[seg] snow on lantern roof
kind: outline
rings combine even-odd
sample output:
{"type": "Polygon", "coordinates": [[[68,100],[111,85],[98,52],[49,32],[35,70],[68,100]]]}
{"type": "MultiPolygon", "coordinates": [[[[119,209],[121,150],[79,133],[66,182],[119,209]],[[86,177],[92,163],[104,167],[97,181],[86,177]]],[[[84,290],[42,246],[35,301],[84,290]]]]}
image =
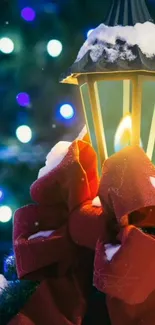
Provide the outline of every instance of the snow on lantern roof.
{"type": "Polygon", "coordinates": [[[82,74],[112,72],[122,72],[140,71],[155,72],[155,24],[148,21],[144,23],[138,23],[133,26],[114,26],[110,27],[103,24],[99,25],[89,36],[81,48],[75,61],[69,70],[68,73],[62,76],[61,81],[68,83],[77,83],[77,76],[82,74]]]}
{"type": "MultiPolygon", "coordinates": [[[[149,58],[155,55],[155,24],[150,22],[146,22],[142,24],[138,23],[134,26],[119,26],[109,27],[103,24],[99,25],[90,35],[80,50],[77,57],[77,61],[83,58],[83,57],[90,49],[90,55],[95,63],[102,54],[102,52],[96,50],[97,47],[101,45],[102,51],[104,50],[104,44],[108,44],[114,46],[117,44],[117,40],[121,40],[130,46],[138,45],[142,52],[149,58]],[[95,56],[95,52],[97,52],[96,54],[95,56]]],[[[111,58],[110,61],[114,61],[114,58],[111,58]]]]}

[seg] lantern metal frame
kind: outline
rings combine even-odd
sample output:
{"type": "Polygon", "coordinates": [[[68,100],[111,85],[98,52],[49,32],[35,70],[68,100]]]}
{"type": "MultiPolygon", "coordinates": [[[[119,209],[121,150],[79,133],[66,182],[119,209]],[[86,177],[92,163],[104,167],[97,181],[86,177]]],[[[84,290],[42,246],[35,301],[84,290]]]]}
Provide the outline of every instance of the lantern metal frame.
{"type": "MultiPolygon", "coordinates": [[[[145,71],[137,71],[108,72],[80,74],[76,74],[69,77],[65,82],[74,84],[79,85],[85,119],[90,140],[92,144],[91,138],[91,134],[86,110],[85,105],[85,101],[83,96],[82,89],[83,85],[87,85],[88,89],[89,99],[91,107],[91,111],[93,119],[95,134],[98,150],[100,162],[102,166],[104,160],[108,157],[107,151],[107,147],[105,137],[104,121],[102,117],[101,110],[101,105],[99,95],[97,82],[102,81],[123,81],[123,117],[129,112],[130,100],[129,101],[130,95],[129,96],[130,90],[129,81],[132,85],[132,93],[131,116],[132,120],[131,141],[131,145],[140,145],[141,121],[142,92],[142,85],[144,81],[155,81],[155,72],[145,71]]],[[[155,129],[155,115],[152,119],[153,126],[151,126],[150,133],[147,150],[147,153],[150,159],[152,158],[154,143],[152,140],[152,134],[155,129]]]]}
{"type": "MultiPolygon", "coordinates": [[[[142,86],[144,81],[155,81],[155,69],[152,63],[152,57],[149,66],[143,59],[144,54],[139,51],[138,44],[137,47],[137,56],[139,60],[137,64],[138,69],[132,68],[131,61],[126,67],[122,72],[121,67],[119,63],[117,72],[112,64],[109,62],[102,66],[102,63],[98,64],[98,62],[93,62],[87,52],[80,61],[75,61],[61,82],[70,84],[79,85],[85,118],[89,135],[90,141],[92,144],[92,132],[91,132],[88,120],[88,111],[85,106],[85,102],[82,90],[83,85],[87,85],[88,100],[89,100],[91,112],[91,119],[93,119],[95,138],[95,142],[97,146],[97,152],[101,165],[108,155],[107,152],[107,148],[105,139],[104,118],[101,109],[101,105],[99,96],[98,85],[98,81],[123,81],[123,118],[127,113],[131,113],[132,128],[131,129],[131,145],[140,145],[141,141],[140,137],[141,129],[142,92],[142,86]],[[132,86],[132,99],[130,94],[131,84],[132,86]]],[[[144,0],[112,0],[111,7],[106,19],[106,26],[133,26],[138,23],[152,22],[151,16],[144,0]]],[[[154,109],[147,149],[147,154],[151,160],[152,158],[155,141],[155,107],[154,109]]],[[[103,58],[103,64],[104,62],[104,56],[103,58]]]]}

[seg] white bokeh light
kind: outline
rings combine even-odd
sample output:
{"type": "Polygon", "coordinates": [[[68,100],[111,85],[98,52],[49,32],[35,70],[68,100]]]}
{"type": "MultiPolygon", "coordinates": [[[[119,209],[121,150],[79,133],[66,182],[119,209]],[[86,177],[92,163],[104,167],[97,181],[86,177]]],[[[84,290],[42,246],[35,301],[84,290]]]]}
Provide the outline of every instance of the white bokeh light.
{"type": "Polygon", "coordinates": [[[74,111],[73,107],[69,104],[63,104],[60,108],[60,113],[63,118],[67,119],[71,119],[74,115],[74,111]]]}
{"type": "Polygon", "coordinates": [[[0,206],[0,222],[4,223],[10,221],[12,217],[12,211],[10,207],[8,206],[0,206]]]}
{"type": "Polygon", "coordinates": [[[32,132],[30,128],[31,127],[29,127],[26,125],[22,125],[18,127],[16,131],[16,135],[19,141],[23,143],[27,143],[31,140],[32,136],[32,132]]]}
{"type": "Polygon", "coordinates": [[[54,40],[50,40],[47,45],[47,51],[50,56],[55,57],[59,56],[62,51],[62,43],[60,41],[56,40],[52,39],[54,40]]]}
{"type": "Polygon", "coordinates": [[[14,44],[12,40],[10,38],[6,37],[2,38],[0,40],[0,51],[5,54],[9,54],[13,52],[14,48],[14,44]]]}

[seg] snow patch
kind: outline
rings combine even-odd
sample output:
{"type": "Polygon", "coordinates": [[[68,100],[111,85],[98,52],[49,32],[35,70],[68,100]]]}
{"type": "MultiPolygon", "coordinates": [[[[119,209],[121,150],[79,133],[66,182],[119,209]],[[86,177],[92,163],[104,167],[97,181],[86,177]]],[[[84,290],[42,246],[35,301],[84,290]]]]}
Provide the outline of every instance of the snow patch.
{"type": "Polygon", "coordinates": [[[102,206],[101,203],[99,196],[95,197],[92,201],[92,206],[97,207],[101,207],[102,206]]]}
{"type": "Polygon", "coordinates": [[[8,285],[8,283],[5,277],[1,274],[0,275],[0,294],[8,285]]]}
{"type": "Polygon", "coordinates": [[[102,55],[105,50],[108,57],[108,61],[112,62],[116,61],[119,57],[122,59],[127,59],[130,61],[134,60],[136,57],[132,52],[131,47],[137,45],[145,55],[149,58],[153,57],[155,54],[155,24],[149,22],[142,23],[138,23],[134,26],[118,26],[110,27],[103,24],[99,25],[96,29],[93,30],[81,48],[79,52],[77,57],[76,62],[82,59],[85,54],[90,50],[90,56],[95,63],[102,55]],[[121,53],[117,45],[117,40],[121,40],[125,42],[124,47],[123,45],[121,53]],[[111,48],[109,50],[109,44],[111,48]]]}
{"type": "Polygon", "coordinates": [[[152,186],[155,188],[155,177],[150,177],[150,181],[152,186]]]}
{"type": "Polygon", "coordinates": [[[106,244],[105,246],[105,250],[106,256],[108,261],[111,261],[113,257],[118,251],[120,249],[121,245],[116,245],[106,244]]]}
{"type": "Polygon", "coordinates": [[[81,140],[85,137],[87,133],[87,129],[86,125],[85,125],[79,134],[77,138],[77,140],[81,140]]]}
{"type": "Polygon", "coordinates": [[[43,238],[47,238],[52,235],[53,232],[54,234],[55,230],[48,230],[46,231],[41,231],[34,234],[29,237],[28,240],[30,240],[43,237],[43,238]]]}
{"type": "Polygon", "coordinates": [[[54,146],[48,154],[46,158],[45,166],[39,170],[38,177],[39,178],[43,177],[44,176],[50,172],[53,169],[58,166],[66,155],[71,144],[71,142],[64,141],[60,141],[54,146]]]}
{"type": "Polygon", "coordinates": [[[104,49],[104,47],[102,43],[100,43],[96,44],[96,45],[92,47],[90,54],[90,56],[93,62],[97,62],[98,58],[101,56],[102,56],[104,49]]]}

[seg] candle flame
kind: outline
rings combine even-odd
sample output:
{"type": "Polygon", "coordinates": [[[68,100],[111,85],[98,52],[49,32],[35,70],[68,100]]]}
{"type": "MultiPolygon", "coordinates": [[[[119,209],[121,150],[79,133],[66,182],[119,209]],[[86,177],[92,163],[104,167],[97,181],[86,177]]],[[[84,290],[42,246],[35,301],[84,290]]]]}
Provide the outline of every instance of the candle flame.
{"type": "Polygon", "coordinates": [[[132,124],[132,120],[130,115],[128,114],[125,116],[124,116],[119,125],[116,131],[114,141],[114,148],[115,152],[117,152],[127,146],[130,145],[131,138],[132,124]]]}
{"type": "MultiPolygon", "coordinates": [[[[115,152],[117,152],[129,145],[131,144],[131,140],[132,124],[132,119],[130,114],[126,114],[128,115],[124,116],[119,125],[116,131],[114,141],[114,148],[115,152]]],[[[142,146],[142,142],[140,142],[140,146],[142,146]]]]}

